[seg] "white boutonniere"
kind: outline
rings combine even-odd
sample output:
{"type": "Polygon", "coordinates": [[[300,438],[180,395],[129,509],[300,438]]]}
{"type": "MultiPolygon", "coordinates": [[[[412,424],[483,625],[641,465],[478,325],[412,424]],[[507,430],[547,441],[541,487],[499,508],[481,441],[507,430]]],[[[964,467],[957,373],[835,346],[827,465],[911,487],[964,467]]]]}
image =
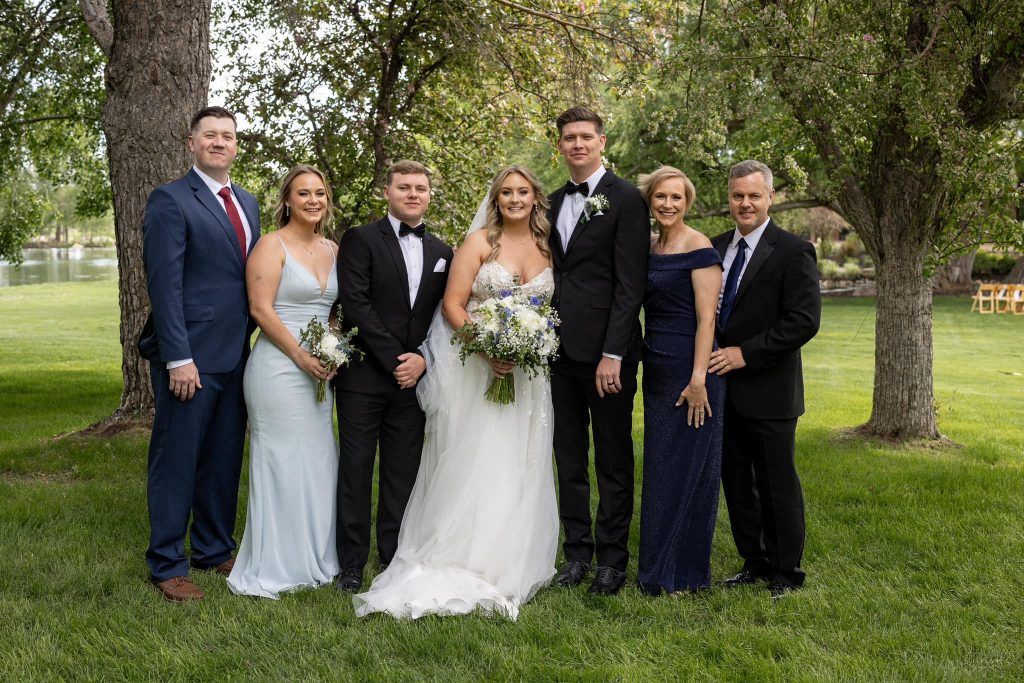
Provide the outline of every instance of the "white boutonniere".
{"type": "Polygon", "coordinates": [[[608,198],[602,194],[594,194],[585,200],[583,214],[583,223],[587,222],[593,216],[598,215],[602,215],[603,211],[609,208],[610,204],[608,198]]]}

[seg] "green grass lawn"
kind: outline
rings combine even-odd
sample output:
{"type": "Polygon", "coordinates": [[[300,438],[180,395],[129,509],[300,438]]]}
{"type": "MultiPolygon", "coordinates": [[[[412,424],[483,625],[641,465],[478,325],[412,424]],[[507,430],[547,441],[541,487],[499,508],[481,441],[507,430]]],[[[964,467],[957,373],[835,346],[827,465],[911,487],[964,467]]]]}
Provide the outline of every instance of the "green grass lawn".
{"type": "MultiPolygon", "coordinates": [[[[234,597],[219,576],[202,572],[195,577],[209,598],[197,604],[166,604],[148,584],[143,552],[146,545],[145,435],[129,434],[107,440],[52,439],[52,435],[82,428],[115,409],[120,388],[116,283],[0,288],[0,680],[176,680],[686,680],[1020,680],[1024,670],[1024,317],[970,315],[968,299],[938,299],[935,306],[936,388],[941,430],[962,447],[935,449],[889,448],[842,437],[843,430],[866,421],[870,408],[873,360],[873,301],[827,300],[821,332],[805,352],[808,414],[800,421],[797,447],[808,512],[807,587],[774,603],[763,590],[718,588],[681,599],[645,597],[632,584],[619,597],[598,599],[578,590],[544,590],[522,610],[518,623],[482,616],[399,622],[379,616],[357,621],[349,601],[329,587],[288,595],[278,602],[234,597]]],[[[721,578],[739,569],[723,505],[712,558],[714,576],[721,578]]],[[[638,455],[643,424],[637,411],[638,455]]]]}

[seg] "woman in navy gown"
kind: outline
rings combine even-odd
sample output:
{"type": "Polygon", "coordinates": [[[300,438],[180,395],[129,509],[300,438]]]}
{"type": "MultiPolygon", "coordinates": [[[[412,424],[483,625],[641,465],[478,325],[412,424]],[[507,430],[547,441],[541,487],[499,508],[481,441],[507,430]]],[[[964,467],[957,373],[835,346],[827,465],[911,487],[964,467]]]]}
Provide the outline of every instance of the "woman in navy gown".
{"type": "Polygon", "coordinates": [[[707,237],[686,225],[683,217],[695,199],[695,189],[683,172],[667,166],[641,178],[640,187],[658,225],[658,239],[652,240],[645,305],[645,333],[643,387],[645,437],[640,529],[639,584],[646,593],[696,591],[710,586],[710,556],[718,505],[725,387],[724,379],[706,372],[713,346],[716,311],[722,278],[721,257],[707,237]]]}

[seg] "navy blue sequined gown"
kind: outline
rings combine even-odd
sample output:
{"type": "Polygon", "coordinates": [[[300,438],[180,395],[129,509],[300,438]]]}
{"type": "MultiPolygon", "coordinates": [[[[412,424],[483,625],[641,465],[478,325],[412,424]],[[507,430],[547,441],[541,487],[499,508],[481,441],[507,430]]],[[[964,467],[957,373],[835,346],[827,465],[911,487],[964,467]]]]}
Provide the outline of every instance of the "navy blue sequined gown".
{"type": "Polygon", "coordinates": [[[704,248],[685,253],[664,255],[650,254],[645,304],[645,324],[643,388],[645,434],[640,529],[639,582],[642,589],[650,594],[700,589],[710,585],[710,556],[718,505],[725,389],[724,379],[709,373],[705,382],[713,416],[698,429],[686,424],[686,406],[674,407],[692,372],[697,324],[691,270],[722,264],[716,249],[704,248]]]}

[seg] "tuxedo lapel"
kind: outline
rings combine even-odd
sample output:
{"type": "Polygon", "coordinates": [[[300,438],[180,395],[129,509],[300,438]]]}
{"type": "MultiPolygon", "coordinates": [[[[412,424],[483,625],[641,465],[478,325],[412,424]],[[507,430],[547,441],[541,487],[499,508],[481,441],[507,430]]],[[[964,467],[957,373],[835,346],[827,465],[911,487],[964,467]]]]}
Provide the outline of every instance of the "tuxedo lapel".
{"type": "Polygon", "coordinates": [[[242,249],[235,231],[228,218],[227,213],[220,199],[216,197],[194,171],[189,171],[187,177],[196,197],[210,212],[214,217],[232,246],[232,251],[236,255],[240,267],[244,268],[242,249]]]}
{"type": "MultiPolygon", "coordinates": [[[[591,216],[588,220],[586,217],[586,209],[584,208],[575,226],[565,250],[566,254],[571,250],[573,245],[577,242],[580,236],[593,221],[601,217],[591,216]]],[[[606,170],[599,183],[598,186],[590,196],[592,197],[598,194],[603,194],[611,200],[608,189],[612,187],[615,175],[610,171],[606,170]]]]}
{"type": "Polygon", "coordinates": [[[778,228],[770,221],[756,247],[745,269],[737,291],[734,307],[744,294],[773,250],[778,238],[778,228]]]}
{"type": "MultiPolygon", "coordinates": [[[[416,300],[412,308],[417,309],[423,301],[429,298],[429,294],[426,290],[426,286],[433,273],[434,266],[443,253],[438,239],[428,233],[424,234],[422,247],[423,251],[423,266],[421,269],[421,277],[418,288],[416,300]]],[[[450,266],[450,264],[446,264],[446,268],[450,266]]]]}
{"type": "Polygon", "coordinates": [[[388,218],[386,217],[379,222],[379,228],[386,247],[390,254],[395,266],[396,271],[400,277],[400,287],[405,302],[410,311],[412,307],[409,296],[409,280],[404,258],[400,245],[388,218]]]}
{"type": "Polygon", "coordinates": [[[564,258],[565,252],[563,248],[561,237],[557,226],[558,218],[565,196],[565,192],[564,187],[556,191],[551,202],[550,215],[550,220],[551,238],[548,245],[552,246],[553,252],[560,260],[564,258]]]}

